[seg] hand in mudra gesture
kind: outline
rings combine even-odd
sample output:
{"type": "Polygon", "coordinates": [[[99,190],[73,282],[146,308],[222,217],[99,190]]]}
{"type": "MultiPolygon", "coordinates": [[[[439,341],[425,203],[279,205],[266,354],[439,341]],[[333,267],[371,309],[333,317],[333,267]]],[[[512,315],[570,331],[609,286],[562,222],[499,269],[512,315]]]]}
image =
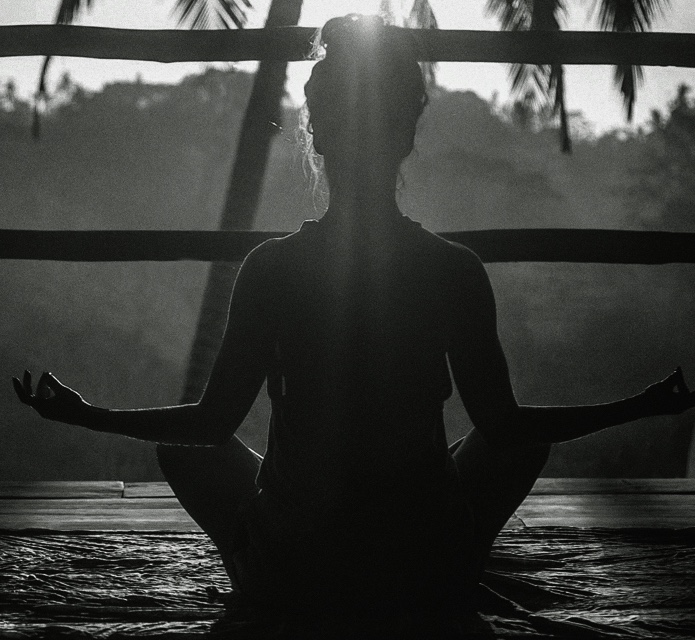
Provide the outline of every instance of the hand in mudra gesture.
{"type": "Polygon", "coordinates": [[[16,377],[12,378],[14,388],[19,400],[35,409],[43,418],[76,425],[82,424],[85,414],[85,409],[90,406],[77,392],[63,384],[49,372],[45,372],[41,375],[34,394],[32,387],[32,377],[29,371],[25,370],[22,382],[16,377]]]}
{"type": "Polygon", "coordinates": [[[680,366],[675,371],[663,380],[649,386],[643,393],[648,409],[648,415],[677,415],[695,406],[695,392],[690,392],[680,366]]]}

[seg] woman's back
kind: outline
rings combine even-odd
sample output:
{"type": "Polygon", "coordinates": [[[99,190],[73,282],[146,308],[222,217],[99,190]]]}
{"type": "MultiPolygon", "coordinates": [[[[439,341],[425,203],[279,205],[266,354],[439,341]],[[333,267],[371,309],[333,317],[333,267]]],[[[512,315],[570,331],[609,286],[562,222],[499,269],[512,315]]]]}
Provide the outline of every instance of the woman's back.
{"type": "Polygon", "coordinates": [[[461,282],[455,283],[453,263],[464,250],[446,243],[406,217],[398,216],[353,243],[337,220],[306,221],[300,231],[270,247],[269,282],[263,286],[264,294],[271,298],[276,319],[275,362],[269,374],[268,390],[274,405],[268,447],[259,478],[261,488],[298,504],[310,504],[313,510],[344,507],[354,501],[393,500],[395,488],[415,483],[422,487],[439,483],[446,472],[448,455],[442,416],[443,403],[452,392],[446,357],[454,294],[461,294],[461,282]]]}

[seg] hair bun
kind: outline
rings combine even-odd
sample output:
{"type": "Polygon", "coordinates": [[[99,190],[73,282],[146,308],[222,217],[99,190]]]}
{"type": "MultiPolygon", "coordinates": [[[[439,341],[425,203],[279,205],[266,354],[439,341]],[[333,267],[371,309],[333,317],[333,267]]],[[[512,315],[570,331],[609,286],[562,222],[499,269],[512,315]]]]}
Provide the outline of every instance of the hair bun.
{"type": "Polygon", "coordinates": [[[327,57],[339,50],[351,50],[372,47],[382,40],[385,24],[383,19],[376,15],[363,15],[355,13],[330,19],[321,30],[321,41],[325,49],[327,57]]]}

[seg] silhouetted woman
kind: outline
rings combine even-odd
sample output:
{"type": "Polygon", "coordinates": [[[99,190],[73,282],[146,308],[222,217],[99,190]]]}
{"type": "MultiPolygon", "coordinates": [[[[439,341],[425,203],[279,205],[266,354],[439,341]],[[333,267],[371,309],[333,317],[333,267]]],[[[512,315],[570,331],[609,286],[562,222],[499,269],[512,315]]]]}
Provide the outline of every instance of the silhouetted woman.
{"type": "Polygon", "coordinates": [[[321,35],[326,54],[315,66],[305,89],[315,152],[323,157],[331,201],[321,220],[308,220],[290,236],[263,243],[248,255],[236,279],[224,341],[202,399],[196,404],[137,410],[112,410],[95,407],[45,372],[34,395],[29,374],[14,384],[19,397],[46,418],[156,442],[161,469],[183,506],[216,544],[234,587],[259,604],[288,610],[401,607],[466,599],[478,577],[495,537],[529,492],[547,459],[551,443],[569,440],[645,416],[682,412],[695,403],[679,371],[634,397],[602,405],[570,407],[518,406],[497,332],[495,301],[484,267],[472,251],[439,238],[399,212],[394,195],[400,164],[412,150],[416,124],[426,102],[423,78],[413,46],[377,20],[352,16],[328,21],[321,35]],[[272,408],[266,455],[261,460],[234,435],[266,379],[272,408]],[[457,447],[447,448],[442,409],[453,388],[448,369],[475,427],[457,447]]]}

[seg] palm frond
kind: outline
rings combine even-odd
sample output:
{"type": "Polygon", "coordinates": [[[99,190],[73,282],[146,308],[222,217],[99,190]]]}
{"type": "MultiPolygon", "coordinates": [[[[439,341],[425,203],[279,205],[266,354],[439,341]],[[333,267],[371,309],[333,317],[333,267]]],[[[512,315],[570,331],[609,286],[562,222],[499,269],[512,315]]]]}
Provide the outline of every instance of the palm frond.
{"type": "MultiPolygon", "coordinates": [[[[655,19],[662,14],[670,4],[670,0],[598,0],[598,21],[601,28],[608,31],[624,33],[635,33],[649,30],[655,19]]],[[[615,68],[614,76],[616,84],[622,96],[628,122],[632,120],[636,98],[637,88],[641,83],[643,76],[641,68],[637,66],[625,65],[620,65],[615,68]]]]}
{"type": "MultiPolygon", "coordinates": [[[[248,10],[252,8],[251,0],[175,0],[173,13],[178,14],[179,24],[187,24],[194,29],[225,28],[243,28],[246,23],[248,10]]],[[[91,9],[95,0],[61,0],[55,19],[56,24],[72,24],[83,11],[91,9]]],[[[52,57],[48,55],[44,60],[40,75],[35,99],[32,129],[33,138],[38,138],[40,134],[40,123],[39,102],[47,100],[46,80],[52,57]]]]}
{"type": "MultiPolygon", "coordinates": [[[[438,23],[430,2],[426,0],[415,0],[411,3],[401,0],[380,0],[379,14],[387,24],[417,29],[439,29],[438,23]],[[406,8],[410,3],[410,9],[406,8]]],[[[420,62],[427,86],[434,86],[436,82],[436,62],[420,62]]]]}
{"type": "Polygon", "coordinates": [[[437,21],[429,0],[412,0],[408,1],[400,0],[380,0],[378,13],[382,17],[386,24],[411,28],[430,29],[439,29],[437,21]]]}
{"type": "Polygon", "coordinates": [[[601,29],[617,32],[641,32],[649,30],[655,18],[662,14],[670,4],[670,0],[598,0],[598,19],[601,29]]]}
{"type": "Polygon", "coordinates": [[[502,30],[511,31],[522,31],[529,30],[531,27],[533,12],[533,0],[487,0],[486,11],[489,15],[493,15],[498,18],[502,30]]]}
{"type": "Polygon", "coordinates": [[[59,6],[55,22],[58,24],[70,24],[74,22],[82,11],[85,9],[89,10],[93,4],[93,0],[62,0],[59,6]]]}
{"type": "Polygon", "coordinates": [[[186,25],[193,29],[216,29],[243,28],[246,24],[248,10],[252,8],[250,0],[176,0],[172,13],[177,16],[179,24],[186,25]]]}
{"type": "MultiPolygon", "coordinates": [[[[40,136],[40,118],[39,103],[47,99],[46,81],[48,70],[52,60],[52,56],[46,56],[43,61],[34,103],[32,126],[32,137],[37,140],[40,136]]],[[[61,0],[55,19],[56,24],[70,24],[74,22],[82,11],[86,9],[91,9],[94,0],[61,0]]]]}
{"type": "Polygon", "coordinates": [[[406,20],[406,25],[412,28],[438,29],[439,27],[435,14],[428,0],[415,0],[412,6],[409,14],[406,20]]]}
{"type": "Polygon", "coordinates": [[[634,111],[634,107],[636,100],[637,88],[643,83],[643,71],[640,66],[626,65],[617,65],[614,70],[614,81],[623,98],[623,102],[628,122],[632,122],[634,111]]]}
{"type": "MultiPolygon", "coordinates": [[[[487,0],[486,13],[496,16],[500,24],[501,29],[507,31],[527,31],[531,29],[533,14],[533,0],[487,0]]],[[[522,64],[512,64],[509,71],[512,93],[530,98],[535,108],[541,95],[545,95],[547,90],[544,67],[522,64]]]]}
{"type": "Polygon", "coordinates": [[[536,0],[532,3],[531,30],[538,30],[557,31],[561,29],[561,18],[566,15],[567,11],[565,0],[536,0]]]}
{"type": "MultiPolygon", "coordinates": [[[[55,24],[72,24],[84,10],[88,10],[92,8],[93,0],[61,0],[55,19],[55,24]]],[[[51,56],[47,56],[44,60],[41,72],[37,94],[45,99],[46,93],[45,81],[49,65],[50,67],[51,56]]]]}
{"type": "Polygon", "coordinates": [[[515,31],[532,30],[556,30],[560,28],[560,17],[567,12],[566,0],[487,0],[486,12],[497,17],[503,30],[515,31]]]}
{"type": "Polygon", "coordinates": [[[547,98],[549,89],[549,74],[550,68],[546,65],[512,64],[510,68],[509,74],[512,93],[518,96],[533,96],[533,103],[535,108],[540,108],[543,102],[547,102],[547,98]]]}
{"type": "MultiPolygon", "coordinates": [[[[510,69],[511,93],[523,97],[525,101],[531,104],[536,111],[550,109],[554,115],[559,116],[561,145],[563,152],[570,153],[571,147],[568,118],[565,102],[564,68],[560,65],[543,65],[511,64],[510,69]]],[[[486,12],[497,17],[503,30],[516,31],[538,30],[557,31],[561,30],[561,21],[567,11],[566,0],[487,0],[486,12]]]]}
{"type": "MultiPolygon", "coordinates": [[[[435,29],[439,28],[437,20],[433,10],[428,0],[415,0],[405,21],[405,26],[412,28],[435,29]]],[[[437,67],[436,62],[422,62],[421,67],[425,78],[426,86],[433,87],[436,83],[436,73],[437,67]]]]}

